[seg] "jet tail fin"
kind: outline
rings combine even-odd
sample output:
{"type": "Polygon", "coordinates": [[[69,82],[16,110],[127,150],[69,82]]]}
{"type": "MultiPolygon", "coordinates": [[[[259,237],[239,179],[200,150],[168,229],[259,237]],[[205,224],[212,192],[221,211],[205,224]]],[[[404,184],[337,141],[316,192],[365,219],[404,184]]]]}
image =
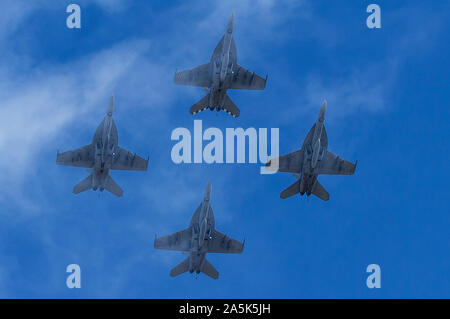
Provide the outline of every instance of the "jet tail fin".
{"type": "Polygon", "coordinates": [[[105,183],[104,188],[108,191],[115,195],[115,196],[120,197],[123,195],[123,191],[118,185],[111,177],[109,175],[105,183]]]}
{"type": "Polygon", "coordinates": [[[280,195],[281,199],[285,199],[294,195],[300,192],[300,183],[301,179],[298,179],[297,181],[283,191],[282,192],[280,195]]]}
{"type": "Polygon", "coordinates": [[[93,177],[92,174],[74,186],[73,191],[74,194],[78,194],[87,190],[91,189],[93,185],[92,184],[93,177]]]}
{"type": "Polygon", "coordinates": [[[173,277],[177,276],[184,273],[188,271],[189,267],[189,257],[188,257],[181,263],[175,267],[170,271],[170,276],[173,277]]]}
{"type": "Polygon", "coordinates": [[[210,94],[208,94],[199,101],[193,105],[191,106],[190,111],[191,114],[196,114],[207,109],[209,106],[210,94]]]}
{"type": "Polygon", "coordinates": [[[218,279],[219,275],[218,271],[215,268],[209,261],[205,258],[201,271],[202,272],[210,277],[214,279],[218,279]]]}
{"type": "Polygon", "coordinates": [[[234,117],[238,117],[240,114],[240,110],[229,97],[227,94],[224,98],[224,102],[223,107],[224,111],[233,116],[234,117]]]}
{"type": "Polygon", "coordinates": [[[329,195],[329,194],[321,184],[316,179],[316,181],[312,189],[312,194],[313,194],[321,199],[325,201],[328,201],[330,196],[329,195]]]}

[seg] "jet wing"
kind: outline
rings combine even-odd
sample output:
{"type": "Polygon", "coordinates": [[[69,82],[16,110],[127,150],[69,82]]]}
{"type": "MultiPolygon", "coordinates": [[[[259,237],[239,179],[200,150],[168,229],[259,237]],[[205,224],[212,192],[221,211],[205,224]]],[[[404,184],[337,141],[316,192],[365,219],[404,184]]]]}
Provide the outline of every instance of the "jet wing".
{"type": "Polygon", "coordinates": [[[319,174],[342,175],[352,175],[355,171],[357,162],[354,164],[346,160],[342,159],[338,156],[329,151],[327,151],[323,158],[320,162],[317,173],[319,174]]]}
{"type": "Polygon", "coordinates": [[[80,167],[91,168],[94,164],[94,149],[92,144],[90,144],[74,150],[73,150],[57,154],[56,164],[60,165],[80,167]]]}
{"type": "Polygon", "coordinates": [[[215,229],[211,237],[213,238],[208,241],[208,253],[242,253],[244,244],[223,234],[216,230],[215,229]]]}
{"type": "Polygon", "coordinates": [[[175,73],[174,81],[176,84],[193,86],[206,87],[210,87],[211,81],[210,67],[210,63],[206,63],[195,68],[175,73]]]}
{"type": "Polygon", "coordinates": [[[154,249],[174,250],[179,251],[188,251],[190,250],[192,234],[191,227],[182,231],[177,232],[173,234],[165,236],[159,238],[155,238],[154,245],[154,249]]]}
{"type": "Polygon", "coordinates": [[[267,76],[265,79],[258,75],[253,72],[251,72],[240,66],[238,66],[234,72],[231,78],[231,82],[230,89],[234,89],[257,90],[262,90],[266,87],[267,76]]]}
{"type": "Polygon", "coordinates": [[[303,157],[304,159],[303,149],[299,150],[273,159],[266,164],[267,170],[272,171],[288,172],[293,173],[297,173],[301,172],[303,165],[303,157]]]}
{"type": "Polygon", "coordinates": [[[143,171],[147,170],[148,161],[137,155],[133,154],[126,150],[120,147],[116,147],[115,152],[113,157],[111,169],[116,170],[136,170],[143,171]]]}

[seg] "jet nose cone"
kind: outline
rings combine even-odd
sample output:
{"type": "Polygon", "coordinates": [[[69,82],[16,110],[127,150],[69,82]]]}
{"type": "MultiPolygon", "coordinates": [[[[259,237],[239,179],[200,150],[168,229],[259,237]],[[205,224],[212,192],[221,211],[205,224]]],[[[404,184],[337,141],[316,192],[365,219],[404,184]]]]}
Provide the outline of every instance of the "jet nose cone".
{"type": "Polygon", "coordinates": [[[324,120],[325,115],[327,107],[327,102],[325,99],[321,107],[319,114],[319,120],[323,122],[324,120]]]}
{"type": "Polygon", "coordinates": [[[212,186],[211,182],[208,182],[206,189],[204,198],[205,200],[209,200],[210,199],[210,195],[212,190],[212,186]]]}
{"type": "Polygon", "coordinates": [[[327,107],[327,102],[325,99],[321,107],[321,111],[324,112],[326,111],[327,107]]]}
{"type": "Polygon", "coordinates": [[[111,96],[110,99],[109,104],[107,110],[107,114],[108,116],[112,116],[114,109],[114,96],[111,96]]]}
{"type": "Polygon", "coordinates": [[[233,12],[228,23],[227,30],[227,32],[231,33],[233,32],[234,24],[234,12],[233,12]]]}

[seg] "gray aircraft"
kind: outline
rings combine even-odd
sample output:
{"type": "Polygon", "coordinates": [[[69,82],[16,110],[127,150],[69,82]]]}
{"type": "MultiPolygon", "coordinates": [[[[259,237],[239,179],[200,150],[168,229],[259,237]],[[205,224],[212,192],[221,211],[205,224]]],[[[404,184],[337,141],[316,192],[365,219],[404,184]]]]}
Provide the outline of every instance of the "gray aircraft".
{"type": "Polygon", "coordinates": [[[107,112],[102,122],[98,127],[92,140],[91,144],[82,147],[74,150],[61,153],[57,153],[56,164],[68,166],[83,167],[87,168],[90,175],[73,188],[73,193],[77,194],[90,189],[103,191],[104,189],[119,197],[123,196],[123,191],[111,177],[109,174],[110,170],[132,170],[143,171],[147,170],[148,161],[118,146],[118,135],[116,126],[113,119],[114,97],[111,97],[107,112]]]}
{"type": "Polygon", "coordinates": [[[280,197],[284,199],[299,193],[302,195],[307,194],[307,196],[313,194],[321,199],[325,201],[329,201],[329,194],[319,182],[317,178],[320,174],[343,175],[352,175],[355,171],[357,162],[354,164],[340,158],[331,152],[327,150],[328,144],[327,134],[324,125],[325,112],[327,105],[325,100],[319,112],[318,119],[308,133],[300,150],[294,152],[271,160],[266,165],[268,170],[292,173],[298,180],[282,192],[280,197]]]}
{"type": "Polygon", "coordinates": [[[210,197],[212,186],[208,183],[203,201],[194,213],[188,228],[179,232],[159,238],[155,237],[154,246],[157,249],[181,251],[189,255],[184,261],[171,270],[170,276],[174,277],[179,275],[188,271],[191,273],[196,272],[197,274],[202,272],[214,279],[218,278],[219,274],[215,268],[210,264],[206,258],[206,253],[242,253],[245,241],[242,243],[221,233],[215,229],[215,221],[212,209],[210,203],[210,197]]]}
{"type": "Polygon", "coordinates": [[[249,71],[237,64],[237,55],[235,43],[232,35],[234,22],[234,14],[232,14],[228,24],[226,32],[216,47],[209,62],[193,69],[182,71],[175,74],[174,80],[176,84],[203,87],[207,91],[207,95],[190,108],[190,114],[196,114],[209,108],[212,112],[215,108],[218,111],[223,110],[234,117],[238,117],[240,113],[239,109],[227,95],[227,89],[263,90],[266,87],[267,75],[265,79],[254,73],[249,71]]]}

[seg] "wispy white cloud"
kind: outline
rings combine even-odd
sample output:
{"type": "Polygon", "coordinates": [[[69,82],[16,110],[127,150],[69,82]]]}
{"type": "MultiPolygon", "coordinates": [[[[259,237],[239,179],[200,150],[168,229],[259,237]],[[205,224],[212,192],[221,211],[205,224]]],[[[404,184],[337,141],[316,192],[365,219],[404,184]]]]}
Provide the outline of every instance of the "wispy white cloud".
{"type": "MultiPolygon", "coordinates": [[[[207,6],[197,1],[187,1],[155,17],[157,23],[171,21],[166,30],[145,40],[130,40],[93,54],[59,65],[40,64],[36,67],[29,67],[16,60],[0,62],[0,81],[2,105],[0,112],[0,150],[9,156],[0,158],[0,169],[6,172],[0,178],[1,200],[14,199],[23,203],[27,203],[23,189],[34,175],[33,162],[45,149],[63,147],[61,135],[75,142],[83,142],[71,135],[71,127],[81,127],[80,122],[94,127],[99,120],[107,101],[107,97],[113,93],[120,97],[116,101],[120,109],[140,107],[150,110],[161,126],[168,121],[165,114],[179,92],[186,93],[182,88],[173,86],[171,79],[175,66],[192,67],[210,55],[213,47],[223,32],[231,12],[235,12],[237,33],[242,38],[237,49],[244,55],[258,57],[251,41],[281,41],[275,35],[295,19],[306,19],[312,22],[313,11],[310,2],[290,0],[277,1],[273,0],[246,1],[213,1],[207,6]],[[205,42],[212,43],[209,52],[205,42]]],[[[279,122],[297,120],[305,114],[316,110],[323,99],[327,99],[330,105],[331,117],[343,118],[359,110],[378,112],[384,109],[392,86],[395,81],[395,73],[399,60],[393,56],[388,60],[375,62],[362,70],[353,70],[339,77],[326,78],[317,74],[306,74],[303,83],[296,83],[287,70],[278,74],[276,89],[281,89],[278,102],[283,105],[279,122]],[[388,76],[380,70],[390,69],[388,76]]],[[[8,42],[4,38],[15,32],[16,27],[44,2],[7,1],[9,5],[1,14],[0,48],[8,42]]],[[[82,3],[86,5],[95,4],[114,11],[124,10],[127,6],[125,1],[90,0],[82,3]]],[[[192,89],[189,93],[201,95],[201,91],[192,89]]],[[[127,125],[122,125],[121,130],[128,130],[127,125]]],[[[28,209],[36,206],[29,202],[28,209]]],[[[186,186],[186,194],[191,194],[186,186]]],[[[423,30],[421,34],[430,33],[423,30]]],[[[405,46],[411,47],[408,41],[405,46]]]]}
{"type": "MultiPolygon", "coordinates": [[[[61,15],[66,15],[64,3],[59,3],[43,0],[35,0],[31,1],[23,0],[3,0],[1,4],[0,19],[0,48],[6,48],[8,44],[3,42],[5,38],[15,33],[21,25],[28,23],[28,20],[31,15],[42,10],[46,10],[61,7],[61,15]]],[[[87,7],[92,5],[96,5],[110,12],[118,12],[123,10],[128,6],[129,2],[124,0],[80,0],[75,2],[83,7],[87,7]]],[[[67,2],[66,7],[71,3],[67,2]]]]}
{"type": "Polygon", "coordinates": [[[305,80],[306,84],[304,88],[300,88],[301,96],[297,101],[296,113],[291,110],[286,110],[285,115],[291,118],[305,116],[305,114],[316,114],[323,100],[327,100],[329,107],[327,113],[327,122],[340,121],[358,112],[365,112],[371,114],[378,113],[384,111],[389,103],[389,98],[396,79],[398,65],[397,62],[390,62],[384,61],[379,64],[368,65],[363,69],[355,69],[348,73],[340,77],[335,76],[330,78],[325,78],[315,74],[309,75],[305,80]],[[390,71],[385,73],[380,71],[386,69],[390,71]],[[297,107],[300,103],[301,107],[297,107]]]}
{"type": "Polygon", "coordinates": [[[2,4],[2,9],[0,12],[0,48],[7,44],[3,42],[5,38],[16,31],[16,30],[26,19],[37,7],[37,1],[15,0],[3,0],[1,6],[2,4]]]}
{"type": "MultiPolygon", "coordinates": [[[[206,13],[202,12],[203,18],[198,21],[197,28],[205,32],[215,32],[226,28],[217,23],[221,21],[227,21],[233,11],[237,19],[237,24],[243,33],[252,38],[257,35],[260,38],[267,38],[267,32],[274,33],[279,26],[287,23],[295,18],[305,17],[310,14],[308,2],[303,0],[241,0],[219,1],[212,1],[211,11],[206,13]]],[[[203,12],[206,7],[197,5],[203,12]]]]}
{"type": "Polygon", "coordinates": [[[81,3],[86,3],[87,5],[91,4],[95,4],[110,12],[118,12],[124,10],[130,3],[130,1],[122,0],[82,0],[81,3]]]}
{"type": "MultiPolygon", "coordinates": [[[[63,65],[47,65],[17,73],[15,66],[3,65],[3,72],[0,76],[0,81],[2,106],[0,110],[0,150],[7,155],[0,159],[0,169],[5,173],[0,176],[0,191],[3,200],[15,198],[26,204],[24,190],[36,171],[36,159],[44,155],[41,153],[62,143],[61,135],[79,143],[89,143],[72,136],[74,128],[83,123],[93,127],[100,122],[110,95],[115,94],[119,96],[116,102],[124,113],[131,107],[143,104],[141,100],[154,102],[144,105],[156,115],[163,113],[162,102],[170,101],[169,89],[161,86],[161,78],[158,74],[168,74],[163,66],[149,63],[146,56],[149,49],[149,42],[137,40],[119,44],[111,48],[63,65]]],[[[68,147],[67,143],[58,147],[68,147]]],[[[28,210],[33,205],[27,205],[28,210]]]]}

